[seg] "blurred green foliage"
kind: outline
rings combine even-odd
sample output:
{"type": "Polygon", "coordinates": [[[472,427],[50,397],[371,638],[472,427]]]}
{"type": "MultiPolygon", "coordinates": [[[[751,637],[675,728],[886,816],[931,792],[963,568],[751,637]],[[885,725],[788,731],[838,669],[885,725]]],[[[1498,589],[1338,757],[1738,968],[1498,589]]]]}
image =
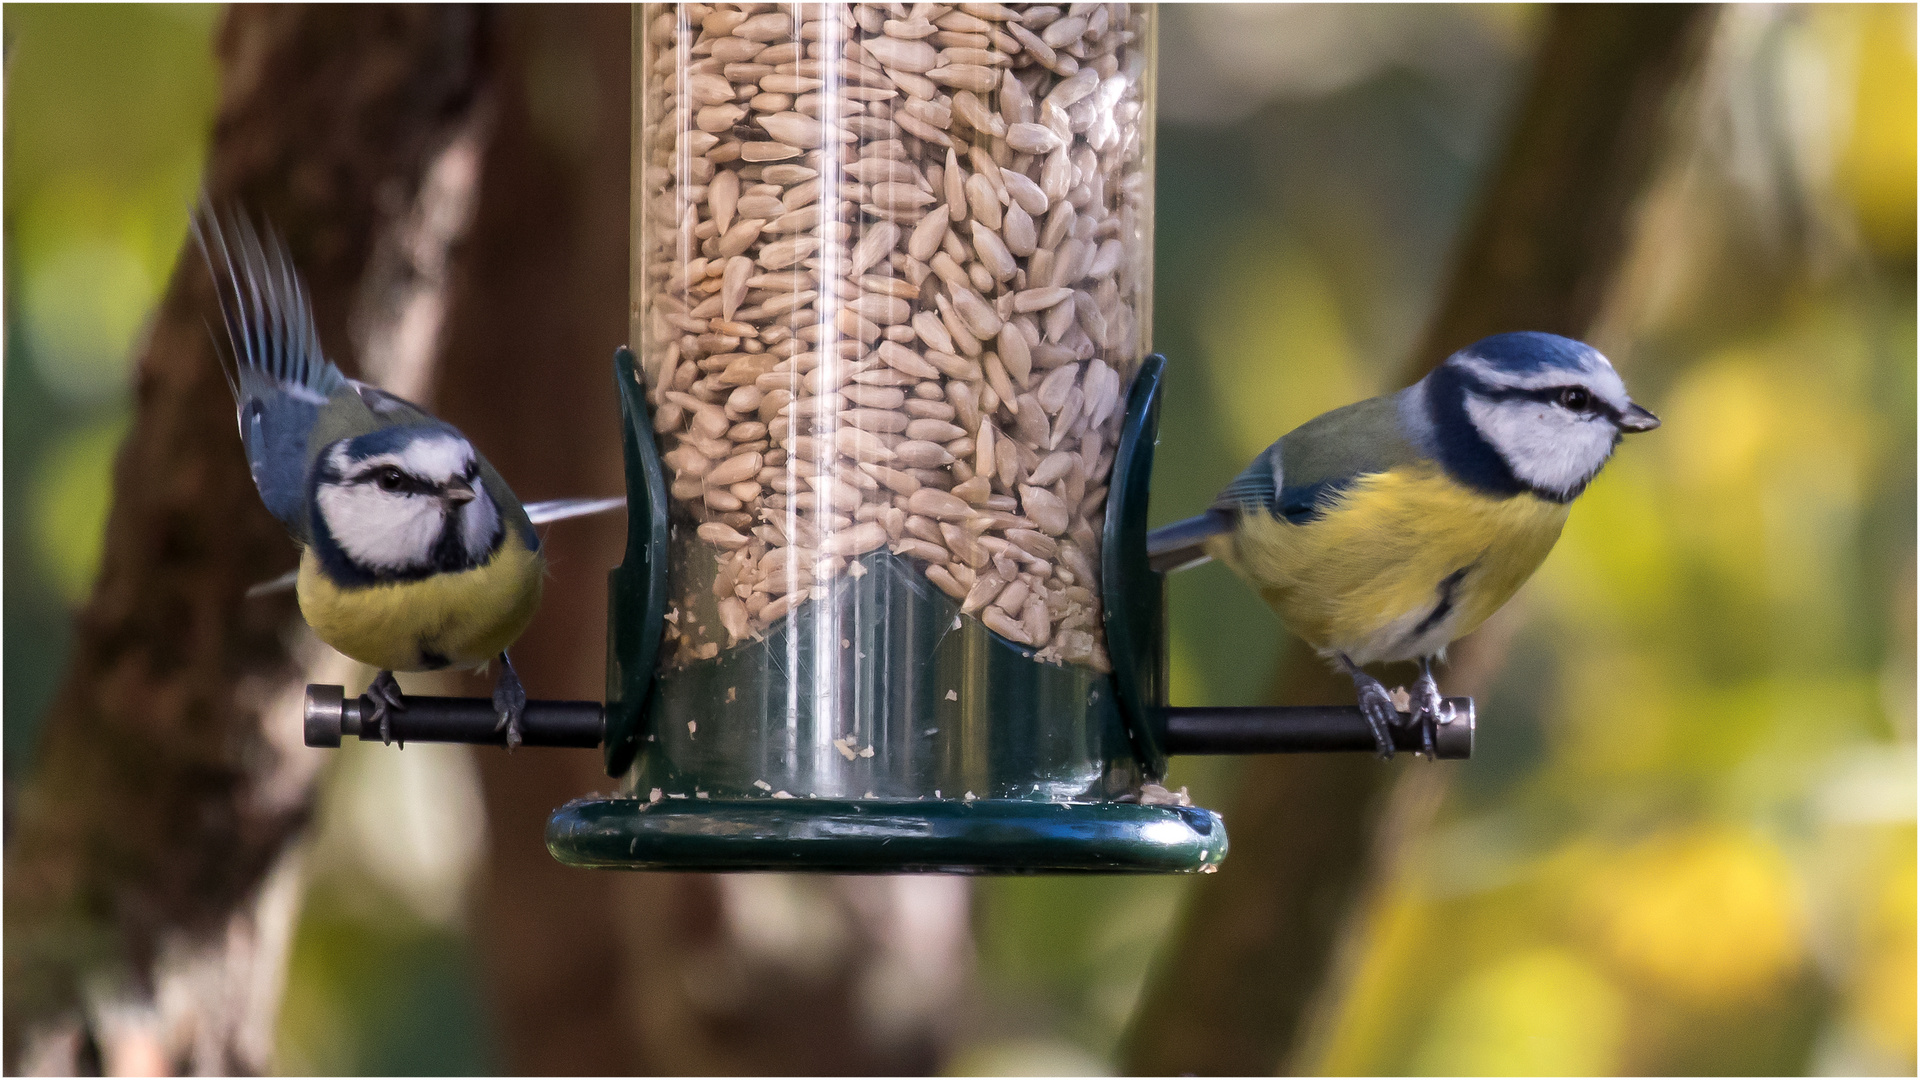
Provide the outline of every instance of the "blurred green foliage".
{"type": "MultiPolygon", "coordinates": [[[[1374,903],[1333,1015],[1302,1065],[1325,1073],[1911,1073],[1915,1066],[1915,78],[1911,6],[1731,11],[1729,60],[1706,95],[1709,118],[1648,201],[1646,237],[1596,338],[1666,427],[1630,443],[1575,510],[1559,549],[1491,630],[1509,638],[1506,667],[1481,703],[1480,754],[1459,767],[1437,822],[1374,903]]],[[[1159,141],[1156,345],[1173,359],[1153,511],[1162,522],[1192,513],[1266,442],[1324,409],[1393,387],[1447,270],[1447,257],[1498,142],[1530,45],[1531,9],[1368,8],[1355,13],[1168,8],[1159,141]],[[1272,84],[1260,84],[1262,42],[1299,42],[1319,43],[1271,61],[1272,84]],[[1235,63],[1209,65],[1229,34],[1235,63]]],[[[62,666],[68,623],[93,576],[109,493],[111,450],[128,418],[128,361],[180,248],[216,99],[211,7],[8,6],[5,159],[5,720],[6,779],[11,793],[62,666]]],[[[457,1073],[493,1068],[465,931],[425,915],[348,858],[321,857],[290,967],[279,1067],[288,1072],[457,1073]]],[[[982,881],[975,894],[980,1003],[954,1070],[1091,1070],[1110,1056],[1188,882],[1089,878],[982,881]]],[[[1286,642],[1277,622],[1222,569],[1208,566],[1175,580],[1172,617],[1176,699],[1226,704],[1257,701],[1286,642]]],[[[1231,764],[1183,760],[1172,778],[1207,806],[1230,802],[1231,764]]]]}
{"type": "Polygon", "coordinates": [[[173,269],[197,187],[217,90],[210,45],[216,9],[206,5],[26,5],[6,8],[1,24],[7,57],[4,157],[6,375],[4,401],[5,571],[5,749],[10,781],[31,761],[32,740],[63,666],[69,611],[85,597],[96,570],[110,492],[111,458],[127,418],[130,363],[147,317],[173,269]]]}

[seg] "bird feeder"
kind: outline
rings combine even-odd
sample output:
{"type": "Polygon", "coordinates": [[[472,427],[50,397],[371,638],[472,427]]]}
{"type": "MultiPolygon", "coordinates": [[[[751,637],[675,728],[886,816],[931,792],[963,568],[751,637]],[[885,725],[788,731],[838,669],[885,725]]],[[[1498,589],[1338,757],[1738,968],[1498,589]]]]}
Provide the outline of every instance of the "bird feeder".
{"type": "MultiPolygon", "coordinates": [[[[636,9],[632,341],[615,356],[630,515],[625,561],[609,575],[606,703],[530,701],[523,723],[525,746],[599,746],[620,793],[567,804],[549,820],[548,848],[568,865],[641,869],[869,872],[1190,872],[1212,870],[1228,850],[1223,821],[1162,789],[1169,754],[1375,749],[1358,709],[1180,709],[1167,706],[1165,583],[1147,559],[1148,492],[1166,364],[1150,344],[1154,15],[1149,4],[1037,9],[1029,23],[994,5],[920,25],[865,6],[797,5],[756,12],[690,3],[636,9]]],[[[393,729],[401,740],[500,742],[487,700],[412,698],[393,729]]],[[[370,702],[319,686],[308,693],[307,743],[373,738],[370,702]]],[[[1471,753],[1473,703],[1455,698],[1452,722],[1423,721],[1440,757],[1471,753]]],[[[1423,742],[1411,722],[1394,736],[1409,751],[1423,742]]]]}

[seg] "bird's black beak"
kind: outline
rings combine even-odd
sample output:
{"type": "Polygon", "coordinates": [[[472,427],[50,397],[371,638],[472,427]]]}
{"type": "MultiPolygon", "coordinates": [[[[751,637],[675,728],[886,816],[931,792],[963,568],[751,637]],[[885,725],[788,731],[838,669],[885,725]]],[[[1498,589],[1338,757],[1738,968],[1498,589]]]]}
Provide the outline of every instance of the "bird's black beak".
{"type": "Polygon", "coordinates": [[[476,497],[476,493],[472,486],[464,479],[455,479],[446,486],[444,496],[448,501],[456,505],[461,505],[471,501],[476,497]]]}
{"type": "Polygon", "coordinates": [[[1637,404],[1629,404],[1616,421],[1617,426],[1624,432],[1633,433],[1649,431],[1659,427],[1661,422],[1657,416],[1637,404]]]}

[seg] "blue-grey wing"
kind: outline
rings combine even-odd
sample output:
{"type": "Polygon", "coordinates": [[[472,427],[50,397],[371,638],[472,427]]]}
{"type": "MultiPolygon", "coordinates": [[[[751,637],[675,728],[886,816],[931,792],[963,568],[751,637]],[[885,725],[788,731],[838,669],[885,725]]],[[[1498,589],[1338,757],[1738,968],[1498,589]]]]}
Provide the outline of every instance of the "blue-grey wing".
{"type": "Polygon", "coordinates": [[[283,244],[271,232],[263,238],[243,214],[232,214],[226,229],[209,207],[194,218],[194,233],[214,278],[235,368],[228,379],[236,401],[240,433],[252,476],[267,508],[298,538],[306,538],[305,485],[313,432],[324,409],[349,388],[346,378],[323,354],[309,302],[283,244]]]}
{"type": "Polygon", "coordinates": [[[347,383],[359,400],[378,420],[381,427],[440,422],[425,410],[409,401],[380,388],[350,378],[347,383]]]}
{"type": "Polygon", "coordinates": [[[1255,459],[1216,499],[1216,507],[1262,508],[1297,525],[1316,519],[1359,479],[1423,457],[1402,428],[1399,394],[1359,402],[1321,415],[1284,436],[1255,459]]]}
{"type": "Polygon", "coordinates": [[[1222,510],[1242,510],[1255,509],[1273,512],[1277,493],[1280,489],[1283,471],[1280,453],[1280,443],[1276,442],[1254,458],[1250,464],[1221,490],[1214,500],[1214,508],[1222,510]]]}

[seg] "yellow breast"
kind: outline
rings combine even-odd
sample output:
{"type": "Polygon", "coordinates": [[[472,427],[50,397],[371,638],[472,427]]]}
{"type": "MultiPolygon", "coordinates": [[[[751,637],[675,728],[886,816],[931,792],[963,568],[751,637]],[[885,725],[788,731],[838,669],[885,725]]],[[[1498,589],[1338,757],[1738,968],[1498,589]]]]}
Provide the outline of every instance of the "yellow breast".
{"type": "Polygon", "coordinates": [[[538,607],[543,584],[544,558],[523,544],[516,530],[510,528],[501,548],[490,562],[467,571],[437,575],[411,582],[343,587],[326,577],[311,549],[303,554],[296,588],[302,614],[322,640],[350,657],[383,670],[416,671],[444,667],[477,667],[501,652],[523,632],[538,607]]]}
{"type": "Polygon", "coordinates": [[[1458,484],[1433,465],[1419,465],[1362,477],[1317,520],[1297,525],[1261,512],[1246,513],[1237,531],[1214,539],[1207,549],[1253,583],[1294,633],[1326,655],[1345,654],[1359,664],[1430,656],[1477,627],[1512,596],[1541,563],[1561,533],[1569,507],[1525,494],[1496,499],[1458,484]]]}

